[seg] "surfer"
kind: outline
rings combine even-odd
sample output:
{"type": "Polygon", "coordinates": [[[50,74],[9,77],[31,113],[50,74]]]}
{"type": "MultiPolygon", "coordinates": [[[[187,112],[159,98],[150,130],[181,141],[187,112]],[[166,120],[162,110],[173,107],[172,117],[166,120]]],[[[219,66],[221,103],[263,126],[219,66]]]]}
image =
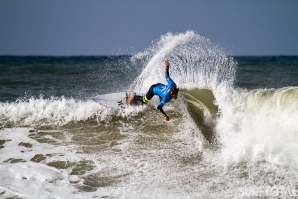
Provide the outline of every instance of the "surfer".
{"type": "Polygon", "coordinates": [[[165,75],[168,85],[160,84],[162,83],[154,84],[152,85],[144,97],[132,94],[128,100],[128,104],[132,105],[131,104],[136,101],[146,104],[149,102],[154,95],[158,95],[161,99],[159,105],[158,103],[157,109],[164,115],[166,120],[169,121],[169,117],[168,116],[164,111],[162,107],[173,98],[176,100],[178,96],[179,89],[176,85],[174,81],[169,77],[169,68],[170,64],[168,60],[165,60],[165,75]]]}

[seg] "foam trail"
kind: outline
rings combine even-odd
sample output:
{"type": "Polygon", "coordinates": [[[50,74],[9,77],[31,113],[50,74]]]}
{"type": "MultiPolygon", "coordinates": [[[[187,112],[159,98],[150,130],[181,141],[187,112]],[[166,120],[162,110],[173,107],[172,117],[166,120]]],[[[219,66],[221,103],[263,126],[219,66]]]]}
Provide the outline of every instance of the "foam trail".
{"type": "Polygon", "coordinates": [[[186,33],[176,34],[169,33],[161,37],[160,40],[144,51],[133,56],[131,60],[147,59],[147,64],[140,75],[131,86],[132,90],[142,91],[146,91],[150,85],[158,82],[165,83],[164,76],[164,65],[163,63],[165,59],[169,59],[171,64],[170,75],[178,85],[179,87],[188,88],[215,88],[220,85],[224,85],[228,87],[233,85],[235,73],[235,67],[236,63],[232,57],[227,57],[224,53],[223,49],[213,43],[209,40],[197,34],[193,31],[187,31],[186,33]]]}

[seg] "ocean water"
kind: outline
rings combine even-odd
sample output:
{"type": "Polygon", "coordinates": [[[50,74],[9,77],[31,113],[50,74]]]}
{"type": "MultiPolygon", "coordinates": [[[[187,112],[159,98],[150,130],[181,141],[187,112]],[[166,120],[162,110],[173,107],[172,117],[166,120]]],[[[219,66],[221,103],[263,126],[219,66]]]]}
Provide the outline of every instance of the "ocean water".
{"type": "Polygon", "coordinates": [[[22,198],[26,199],[39,198],[51,199],[74,198],[230,198],[298,198],[298,80],[298,56],[228,56],[222,47],[192,31],[179,34],[167,34],[162,36],[143,51],[132,55],[110,56],[48,57],[38,56],[0,56],[0,198],[22,198]],[[154,106],[140,106],[117,110],[103,106],[93,101],[92,97],[101,94],[131,90],[145,93],[152,83],[165,83],[163,59],[170,60],[170,75],[181,90],[178,99],[166,104],[164,109],[171,119],[167,122],[154,106]]]}

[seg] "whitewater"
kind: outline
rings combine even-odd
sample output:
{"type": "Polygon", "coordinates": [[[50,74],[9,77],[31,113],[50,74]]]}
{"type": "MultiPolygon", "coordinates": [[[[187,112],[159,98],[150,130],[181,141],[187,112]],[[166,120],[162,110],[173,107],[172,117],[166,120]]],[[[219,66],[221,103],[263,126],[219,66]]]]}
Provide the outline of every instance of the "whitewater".
{"type": "Polygon", "coordinates": [[[98,57],[71,57],[67,58],[45,57],[26,58],[14,57],[2,57],[0,82],[3,86],[1,91],[0,114],[0,198],[171,198],[219,198],[278,197],[283,198],[298,197],[297,169],[298,159],[298,125],[296,121],[298,117],[298,89],[295,79],[298,64],[296,57],[273,59],[246,58],[240,59],[226,55],[226,49],[193,31],[182,33],[168,33],[162,36],[146,49],[130,56],[98,57]],[[145,93],[152,83],[165,83],[163,60],[170,60],[170,75],[181,90],[179,98],[165,105],[165,111],[170,115],[170,121],[166,122],[161,114],[152,106],[129,107],[122,110],[116,110],[101,105],[91,100],[94,95],[127,90],[131,90],[145,93]],[[287,71],[288,78],[276,80],[283,71],[287,71]],[[268,68],[271,72],[269,77],[268,68]]]}

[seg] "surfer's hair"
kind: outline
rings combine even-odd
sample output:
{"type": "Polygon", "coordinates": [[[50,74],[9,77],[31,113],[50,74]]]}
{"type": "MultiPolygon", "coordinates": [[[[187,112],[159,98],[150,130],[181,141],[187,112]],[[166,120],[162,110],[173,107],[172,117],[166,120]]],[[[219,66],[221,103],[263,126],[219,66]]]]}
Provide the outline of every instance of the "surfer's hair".
{"type": "Polygon", "coordinates": [[[170,91],[172,94],[178,94],[179,90],[179,88],[171,88],[170,91]]]}

